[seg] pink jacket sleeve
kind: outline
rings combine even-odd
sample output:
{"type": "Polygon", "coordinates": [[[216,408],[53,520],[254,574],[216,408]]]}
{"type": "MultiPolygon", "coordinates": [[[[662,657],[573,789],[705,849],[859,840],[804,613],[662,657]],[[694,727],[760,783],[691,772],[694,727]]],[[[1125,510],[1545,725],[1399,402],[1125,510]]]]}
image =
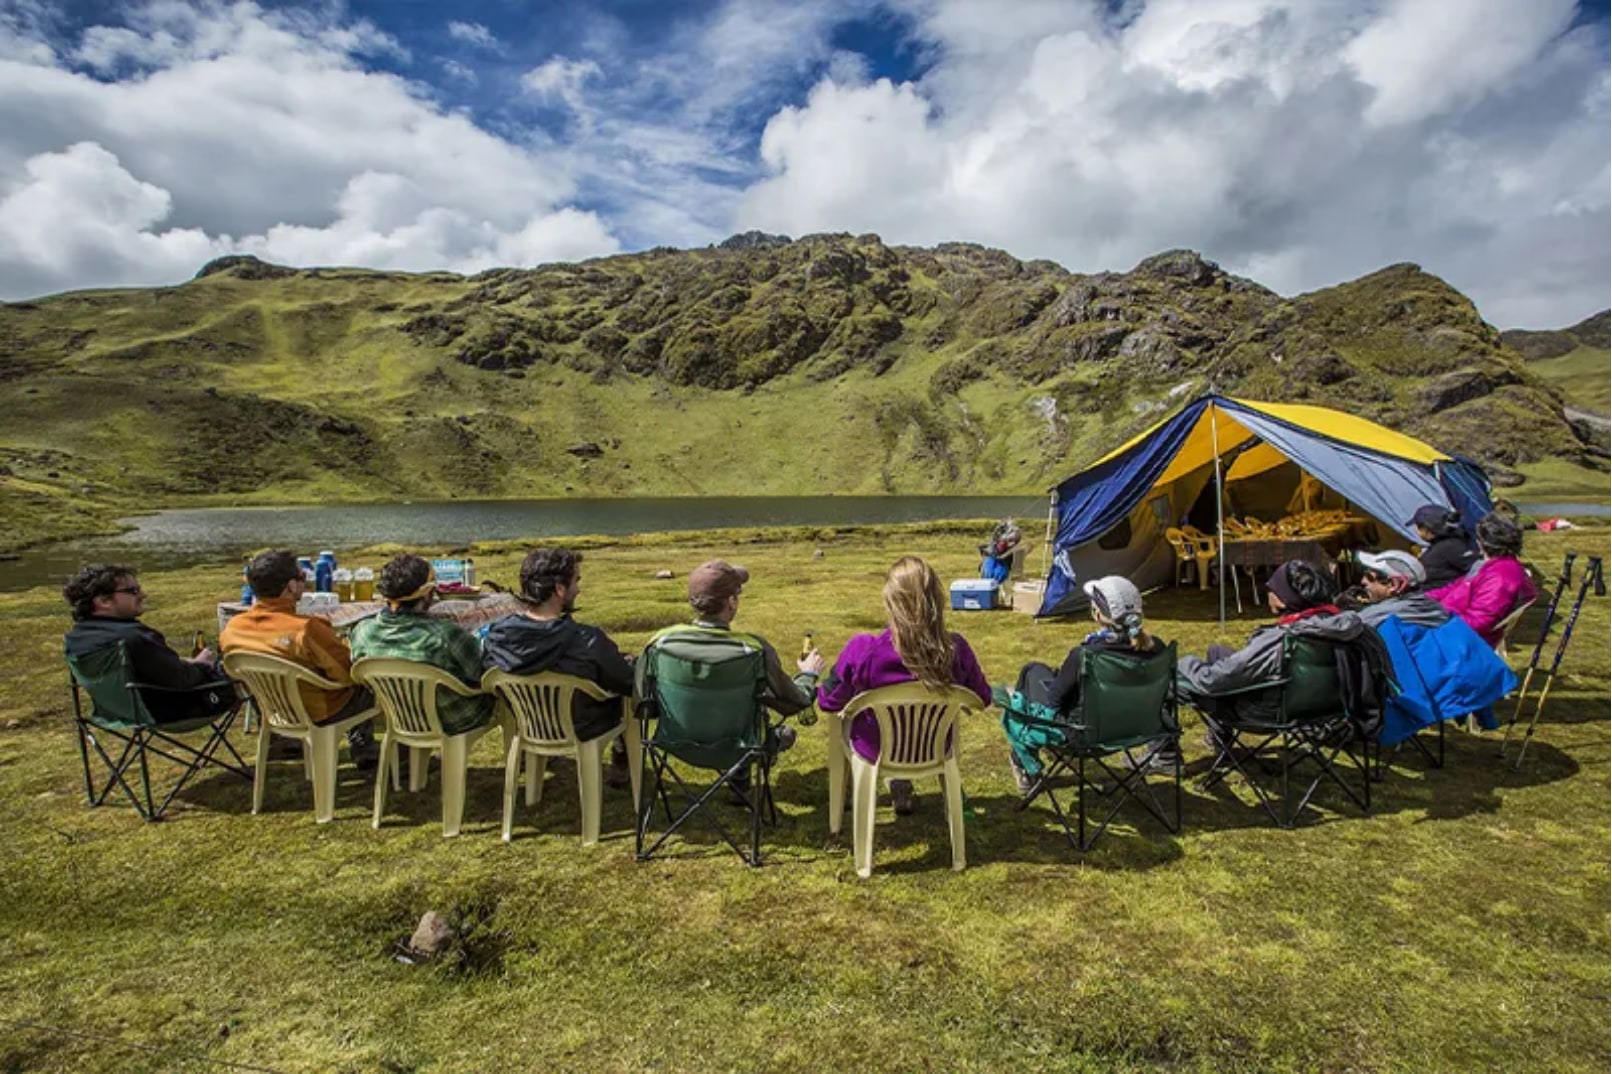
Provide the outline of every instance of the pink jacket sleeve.
{"type": "Polygon", "coordinates": [[[1515,559],[1507,557],[1488,561],[1472,582],[1468,603],[1461,617],[1478,633],[1487,638],[1498,624],[1519,604],[1535,597],[1535,590],[1525,568],[1515,559]]]}

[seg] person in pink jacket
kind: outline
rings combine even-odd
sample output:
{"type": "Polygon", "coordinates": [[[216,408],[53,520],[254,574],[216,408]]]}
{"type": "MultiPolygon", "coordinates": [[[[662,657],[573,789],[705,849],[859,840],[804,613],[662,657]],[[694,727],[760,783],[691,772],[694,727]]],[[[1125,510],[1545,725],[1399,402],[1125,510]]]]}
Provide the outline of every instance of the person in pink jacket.
{"type": "Polygon", "coordinates": [[[1520,605],[1535,599],[1537,591],[1527,571],[1518,558],[1522,549],[1522,532],[1518,524],[1492,512],[1478,523],[1476,535],[1482,558],[1465,576],[1428,594],[1454,616],[1461,618],[1490,645],[1499,644],[1501,633],[1499,627],[1502,620],[1520,605]]]}

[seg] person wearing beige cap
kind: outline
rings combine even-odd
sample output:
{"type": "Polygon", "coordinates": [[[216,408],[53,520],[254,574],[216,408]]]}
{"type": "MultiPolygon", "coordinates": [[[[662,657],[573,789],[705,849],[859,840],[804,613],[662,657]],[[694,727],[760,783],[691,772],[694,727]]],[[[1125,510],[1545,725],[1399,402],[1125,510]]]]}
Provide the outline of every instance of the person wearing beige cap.
{"type": "MultiPolygon", "coordinates": [[[[709,654],[711,645],[730,640],[737,650],[755,645],[763,649],[766,683],[761,699],[767,708],[783,717],[795,715],[813,707],[816,683],[824,668],[824,658],[815,647],[797,665],[797,673],[792,677],[786,673],[776,649],[762,637],[734,631],[732,624],[737,617],[743,591],[751,576],[745,568],[720,560],[711,560],[697,567],[688,578],[688,600],[695,613],[694,623],[666,628],[651,638],[651,644],[675,645],[680,638],[695,639],[704,653],[709,654]]],[[[790,748],[796,740],[795,729],[780,723],[768,728],[767,750],[774,755],[790,748]]],[[[737,794],[741,796],[748,790],[746,777],[731,781],[737,794]]],[[[644,695],[645,683],[637,682],[639,697],[644,695]]],[[[641,661],[637,670],[641,678],[644,668],[641,661]]]]}

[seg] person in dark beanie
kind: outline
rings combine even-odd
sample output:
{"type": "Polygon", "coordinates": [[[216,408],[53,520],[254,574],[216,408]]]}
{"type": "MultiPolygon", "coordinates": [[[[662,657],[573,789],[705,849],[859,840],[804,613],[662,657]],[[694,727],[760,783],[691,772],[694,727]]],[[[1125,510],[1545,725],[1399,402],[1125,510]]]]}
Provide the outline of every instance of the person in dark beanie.
{"type": "Polygon", "coordinates": [[[1477,561],[1478,553],[1472,546],[1462,526],[1459,514],[1443,506],[1430,504],[1417,509],[1410,522],[1425,547],[1419,558],[1426,575],[1423,585],[1429,588],[1440,588],[1464,576],[1477,561]]]}
{"type": "Polygon", "coordinates": [[[1178,661],[1177,684],[1181,698],[1218,721],[1231,721],[1274,718],[1278,713],[1278,700],[1270,690],[1239,693],[1233,697],[1218,696],[1266,683],[1274,683],[1282,674],[1283,640],[1291,633],[1335,644],[1353,642],[1367,628],[1356,612],[1341,612],[1335,604],[1336,586],[1328,573],[1303,560],[1292,560],[1275,569],[1266,584],[1270,611],[1278,617],[1275,623],[1256,629],[1243,649],[1235,651],[1224,645],[1211,645],[1204,659],[1188,654],[1178,661]]]}
{"type": "Polygon", "coordinates": [[[147,709],[158,723],[170,723],[223,714],[235,704],[236,694],[232,684],[217,667],[213,651],[206,649],[186,660],[173,651],[159,631],[139,621],[145,607],[145,593],[133,568],[105,564],[85,566],[61,591],[72,610],[73,624],[64,637],[64,654],[70,658],[85,657],[122,643],[126,649],[131,680],[157,689],[141,694],[147,709]],[[214,692],[200,689],[215,684],[222,688],[214,692]]]}

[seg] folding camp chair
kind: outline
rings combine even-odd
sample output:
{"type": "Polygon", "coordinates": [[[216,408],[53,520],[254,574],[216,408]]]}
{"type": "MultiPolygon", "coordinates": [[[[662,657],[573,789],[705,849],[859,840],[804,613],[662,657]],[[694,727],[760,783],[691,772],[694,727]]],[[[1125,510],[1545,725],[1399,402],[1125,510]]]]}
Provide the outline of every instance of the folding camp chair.
{"type": "Polygon", "coordinates": [[[1283,639],[1282,676],[1276,681],[1216,696],[1221,701],[1269,692],[1278,704],[1275,716],[1231,719],[1211,710],[1203,713],[1219,748],[1201,786],[1210,790],[1234,771],[1252,788],[1260,804],[1280,828],[1292,828],[1324,780],[1334,782],[1364,813],[1370,814],[1371,743],[1345,707],[1334,645],[1314,639],[1289,635],[1283,639]],[[1307,761],[1317,769],[1295,804],[1292,795],[1292,774],[1307,761]],[[1280,796],[1267,789],[1253,772],[1267,769],[1274,751],[1280,796]],[[1339,763],[1340,756],[1362,776],[1359,793],[1345,778],[1339,763]]]}
{"type": "Polygon", "coordinates": [[[763,650],[740,634],[708,638],[692,633],[653,640],[640,658],[638,711],[644,755],[652,781],[643,796],[636,836],[636,860],[648,861],[689,818],[699,815],[749,866],[759,865],[762,820],[777,824],[770,783],[769,727],[762,698],[767,684],[763,650]],[[709,805],[722,788],[739,788],[741,773],[749,776],[748,793],[743,795],[750,828],[748,855],[709,805]],[[685,766],[719,773],[715,780],[695,791],[673,765],[674,760],[685,766]],[[656,802],[663,808],[667,826],[647,847],[656,802]],[[680,799],[680,811],[674,817],[671,798],[674,790],[680,799]]]}
{"type": "Polygon", "coordinates": [[[1181,828],[1181,788],[1180,731],[1174,689],[1177,647],[1173,644],[1144,658],[1082,649],[1081,700],[1078,710],[1048,718],[1018,712],[1017,719],[1046,728],[1050,741],[1043,749],[1049,760],[1030,790],[1017,806],[1021,811],[1044,794],[1072,846],[1082,853],[1092,847],[1128,800],[1134,800],[1173,834],[1181,828]],[[1170,745],[1174,745],[1174,815],[1167,814],[1148,779],[1154,760],[1170,745]],[[1065,773],[1073,774],[1075,826],[1054,792],[1053,780],[1065,773]],[[1113,802],[1088,839],[1087,835],[1087,790],[1113,802]],[[1088,774],[1088,764],[1096,766],[1095,778],[1088,774]],[[1118,754],[1118,765],[1109,763],[1118,754]]]}
{"type": "Polygon", "coordinates": [[[250,782],[253,774],[226,735],[243,703],[234,683],[224,679],[189,690],[172,690],[134,681],[126,646],[120,643],[93,653],[66,658],[75,723],[83,766],[87,803],[92,808],[103,804],[114,785],[120,788],[144,820],[158,821],[176,796],[200,770],[211,763],[250,782]],[[178,721],[158,722],[147,705],[148,696],[154,703],[159,697],[175,705],[201,700],[212,706],[229,704],[221,714],[198,716],[178,721]],[[159,804],[153,800],[148,755],[155,754],[181,766],[183,771],[159,804]],[[107,768],[107,779],[97,791],[91,769],[91,748],[107,768]],[[206,739],[199,748],[174,737],[206,731],[206,739]],[[101,739],[120,741],[123,745],[115,761],[101,739]],[[130,769],[138,763],[140,782],[139,794],[129,782],[130,769]],[[89,695],[90,711],[85,713],[79,692],[89,695]],[[233,764],[218,755],[221,749],[235,760],[233,764]]]}

